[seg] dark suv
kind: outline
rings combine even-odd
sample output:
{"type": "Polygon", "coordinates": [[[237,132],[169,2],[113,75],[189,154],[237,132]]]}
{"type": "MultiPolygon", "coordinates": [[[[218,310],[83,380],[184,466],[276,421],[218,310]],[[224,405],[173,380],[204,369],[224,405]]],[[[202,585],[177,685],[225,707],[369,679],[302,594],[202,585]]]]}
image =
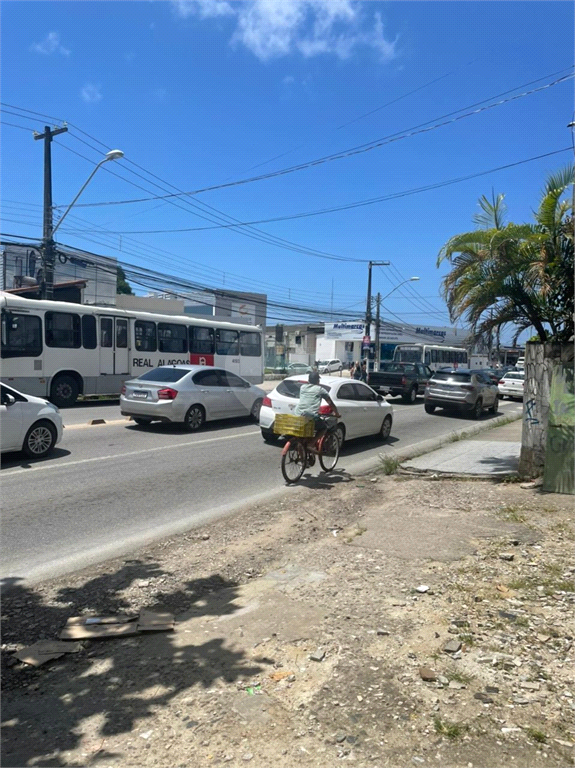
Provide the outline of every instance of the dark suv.
{"type": "Polygon", "coordinates": [[[440,370],[435,372],[425,388],[424,399],[424,406],[427,413],[433,413],[437,407],[468,412],[474,419],[479,419],[484,410],[488,409],[491,413],[496,414],[498,410],[498,387],[492,381],[489,375],[481,371],[473,371],[468,369],[458,368],[460,369],[440,370]]]}

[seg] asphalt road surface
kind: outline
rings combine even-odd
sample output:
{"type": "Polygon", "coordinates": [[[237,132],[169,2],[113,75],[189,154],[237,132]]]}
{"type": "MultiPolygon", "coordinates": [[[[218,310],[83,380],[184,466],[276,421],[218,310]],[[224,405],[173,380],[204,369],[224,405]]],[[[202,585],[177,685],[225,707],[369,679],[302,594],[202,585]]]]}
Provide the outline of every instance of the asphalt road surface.
{"type": "MultiPolygon", "coordinates": [[[[61,574],[126,553],[139,546],[217,518],[249,503],[287,490],[280,471],[281,447],[265,444],[254,421],[239,419],[209,423],[200,433],[190,434],[173,425],[155,424],[142,429],[120,415],[118,404],[99,403],[79,406],[62,412],[65,426],[63,441],[49,458],[37,461],[28,460],[21,454],[4,454],[1,473],[3,492],[2,533],[2,577],[33,581],[61,574]],[[103,419],[108,423],[89,425],[89,421],[103,419]]],[[[390,438],[385,444],[376,439],[362,439],[345,444],[336,470],[352,474],[377,464],[378,455],[457,430],[472,424],[464,417],[437,412],[433,417],[424,413],[421,397],[415,405],[405,405],[393,397],[394,423],[390,438]]],[[[500,413],[517,413],[523,404],[506,401],[500,403],[500,413]]],[[[320,473],[317,464],[312,473],[320,473]]]]}

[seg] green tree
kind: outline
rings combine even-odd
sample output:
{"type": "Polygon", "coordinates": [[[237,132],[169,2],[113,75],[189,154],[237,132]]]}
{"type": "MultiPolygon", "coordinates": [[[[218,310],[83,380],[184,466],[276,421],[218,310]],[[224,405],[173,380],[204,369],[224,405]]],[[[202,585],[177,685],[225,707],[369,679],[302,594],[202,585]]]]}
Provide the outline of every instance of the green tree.
{"type": "Polygon", "coordinates": [[[573,334],[573,268],[573,211],[571,201],[564,197],[574,181],[574,168],[570,166],[547,178],[533,224],[506,223],[506,209],[503,195],[493,196],[490,202],[484,195],[478,202],[482,211],[473,218],[479,229],[453,236],[443,247],[438,255],[437,266],[446,261],[453,267],[442,281],[441,288],[453,321],[462,318],[470,325],[474,340],[485,339],[492,333],[508,325],[514,326],[514,340],[531,325],[535,328],[540,341],[566,342],[573,334]]]}
{"type": "Polygon", "coordinates": [[[125,273],[122,267],[118,265],[117,268],[117,288],[116,293],[121,294],[134,295],[131,287],[127,281],[125,273]]]}

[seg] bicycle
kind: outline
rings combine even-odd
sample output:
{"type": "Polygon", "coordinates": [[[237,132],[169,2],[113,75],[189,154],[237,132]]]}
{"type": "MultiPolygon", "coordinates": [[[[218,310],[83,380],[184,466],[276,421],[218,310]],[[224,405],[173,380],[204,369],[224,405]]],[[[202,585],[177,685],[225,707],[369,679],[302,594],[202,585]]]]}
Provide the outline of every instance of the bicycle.
{"type": "Polygon", "coordinates": [[[277,414],[274,430],[281,429],[288,439],[282,451],[281,468],[283,476],[288,484],[296,483],[303,475],[306,468],[314,465],[316,454],[323,470],[330,473],[335,467],[339,458],[340,446],[340,441],[336,431],[337,419],[332,417],[325,419],[327,431],[314,434],[315,428],[314,420],[303,417],[287,416],[290,421],[283,426],[286,416],[277,414]],[[296,431],[300,434],[291,434],[296,431]]]}

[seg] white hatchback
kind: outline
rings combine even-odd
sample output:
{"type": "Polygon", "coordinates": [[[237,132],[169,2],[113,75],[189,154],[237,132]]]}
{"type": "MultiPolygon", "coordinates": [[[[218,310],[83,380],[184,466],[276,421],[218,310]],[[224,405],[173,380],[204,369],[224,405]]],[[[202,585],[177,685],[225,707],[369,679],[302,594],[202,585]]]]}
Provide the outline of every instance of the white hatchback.
{"type": "Polygon", "coordinates": [[[524,393],[524,386],[525,382],[524,371],[511,371],[506,373],[498,383],[498,389],[499,397],[502,399],[507,396],[511,399],[523,399],[524,393]]]}
{"type": "Polygon", "coordinates": [[[30,458],[42,458],[51,452],[56,444],[62,439],[63,429],[62,421],[58,408],[44,399],[24,394],[2,383],[0,399],[1,452],[22,451],[30,458]]]}
{"type": "MultiPolygon", "coordinates": [[[[378,435],[383,441],[389,437],[393,420],[393,406],[370,387],[362,382],[327,375],[320,377],[320,382],[333,401],[341,415],[337,427],[341,442],[369,435],[378,435]]],[[[308,383],[307,377],[291,376],[280,382],[276,388],[265,397],[261,408],[259,421],[263,439],[267,442],[275,442],[279,437],[272,432],[276,414],[292,414],[299,401],[299,394],[302,384],[308,383]]],[[[320,414],[329,415],[330,407],[326,404],[320,407],[320,414]]]]}
{"type": "Polygon", "coordinates": [[[331,359],[329,360],[321,360],[317,361],[317,368],[320,373],[329,373],[341,371],[343,370],[343,364],[341,360],[337,359],[331,359]]]}

